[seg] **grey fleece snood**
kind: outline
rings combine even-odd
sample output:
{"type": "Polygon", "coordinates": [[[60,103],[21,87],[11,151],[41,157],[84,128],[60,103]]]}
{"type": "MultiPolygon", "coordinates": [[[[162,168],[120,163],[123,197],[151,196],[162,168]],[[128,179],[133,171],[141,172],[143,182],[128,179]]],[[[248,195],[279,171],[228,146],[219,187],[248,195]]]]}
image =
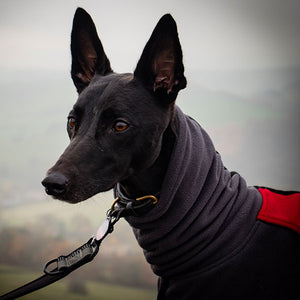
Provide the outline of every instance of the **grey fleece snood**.
{"type": "Polygon", "coordinates": [[[169,277],[176,276],[189,270],[205,268],[220,261],[243,245],[254,226],[258,212],[262,204],[261,196],[257,189],[252,187],[247,187],[246,182],[238,173],[231,173],[224,167],[220,155],[216,151],[209,137],[196,121],[185,115],[176,107],[175,116],[178,127],[177,137],[162,187],[158,204],[144,216],[138,217],[127,217],[126,219],[132,227],[139,244],[144,250],[145,257],[151,265],[153,270],[157,275],[169,277]]]}

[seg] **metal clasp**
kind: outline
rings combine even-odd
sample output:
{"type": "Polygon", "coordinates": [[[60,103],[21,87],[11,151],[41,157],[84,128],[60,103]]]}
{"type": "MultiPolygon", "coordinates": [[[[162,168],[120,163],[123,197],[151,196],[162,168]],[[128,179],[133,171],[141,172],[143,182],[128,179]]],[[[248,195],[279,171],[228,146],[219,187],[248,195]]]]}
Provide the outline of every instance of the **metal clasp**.
{"type": "Polygon", "coordinates": [[[64,273],[68,273],[79,267],[84,264],[92,260],[98,252],[99,248],[99,244],[94,243],[94,238],[91,238],[88,242],[84,244],[66,256],[59,256],[58,258],[51,260],[47,262],[44,268],[44,273],[50,275],[54,275],[64,273]],[[50,270],[52,264],[54,268],[50,270]]]}
{"type": "Polygon", "coordinates": [[[113,202],[111,206],[110,210],[111,214],[114,210],[114,207],[115,205],[120,199],[118,196],[113,202]]]}
{"type": "Polygon", "coordinates": [[[106,219],[100,226],[97,231],[96,235],[89,239],[89,241],[78,248],[66,256],[59,256],[58,258],[51,260],[47,262],[44,268],[44,273],[51,275],[55,275],[59,274],[68,273],[76,269],[82,265],[90,261],[95,257],[99,250],[100,245],[102,241],[107,235],[113,231],[113,227],[114,223],[112,223],[110,214],[106,219]],[[52,269],[49,268],[52,264],[52,269]]]}

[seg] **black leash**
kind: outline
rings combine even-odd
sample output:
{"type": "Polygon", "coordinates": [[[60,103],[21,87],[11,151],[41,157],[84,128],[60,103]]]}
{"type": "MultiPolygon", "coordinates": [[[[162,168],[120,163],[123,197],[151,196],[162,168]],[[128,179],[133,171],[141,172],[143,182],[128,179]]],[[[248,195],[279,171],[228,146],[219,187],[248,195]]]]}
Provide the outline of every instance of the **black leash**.
{"type": "Polygon", "coordinates": [[[155,196],[150,195],[135,199],[127,198],[121,190],[121,188],[118,184],[115,191],[117,198],[113,203],[110,210],[108,210],[106,219],[99,228],[95,236],[91,237],[87,242],[66,256],[61,256],[46,263],[44,270],[44,275],[12,291],[0,296],[0,300],[15,299],[47,286],[63,278],[75,270],[89,262],[90,262],[94,259],[98,252],[101,244],[107,235],[113,232],[115,223],[122,217],[142,215],[154,207],[158,200],[155,196]]]}

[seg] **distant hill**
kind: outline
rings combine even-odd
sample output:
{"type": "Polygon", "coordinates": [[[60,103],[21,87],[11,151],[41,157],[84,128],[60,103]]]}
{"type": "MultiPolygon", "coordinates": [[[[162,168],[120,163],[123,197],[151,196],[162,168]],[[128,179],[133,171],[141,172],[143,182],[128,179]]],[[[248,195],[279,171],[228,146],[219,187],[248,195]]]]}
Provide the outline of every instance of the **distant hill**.
{"type": "MultiPolygon", "coordinates": [[[[249,184],[263,184],[288,189],[300,189],[299,170],[299,159],[300,147],[299,143],[300,69],[220,72],[209,72],[194,70],[187,71],[188,87],[179,95],[178,102],[184,112],[194,117],[209,133],[229,169],[237,170],[247,179],[249,184]]],[[[0,114],[0,130],[1,134],[0,145],[0,200],[7,205],[25,201],[37,200],[43,191],[40,182],[46,171],[56,160],[68,143],[68,139],[65,128],[67,114],[76,100],[77,95],[67,72],[46,72],[42,70],[34,70],[15,73],[7,72],[1,75],[0,90],[1,109],[0,114]]]]}

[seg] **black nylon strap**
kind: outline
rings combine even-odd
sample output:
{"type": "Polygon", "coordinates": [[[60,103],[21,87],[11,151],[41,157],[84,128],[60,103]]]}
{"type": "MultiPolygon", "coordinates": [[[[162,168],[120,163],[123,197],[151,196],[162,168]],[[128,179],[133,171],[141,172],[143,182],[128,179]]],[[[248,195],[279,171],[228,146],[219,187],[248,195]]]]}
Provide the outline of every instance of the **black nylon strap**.
{"type": "Polygon", "coordinates": [[[96,238],[89,239],[89,241],[66,256],[60,256],[56,259],[50,261],[45,265],[44,270],[45,274],[38,278],[4,295],[0,296],[0,300],[13,299],[23,296],[32,292],[38,290],[55,282],[63,278],[75,270],[94,259],[98,252],[100,245],[102,241],[107,235],[113,231],[113,225],[111,225],[109,218],[109,224],[106,230],[98,241],[96,238]],[[57,267],[50,270],[49,269],[55,263],[57,267]]]}
{"type": "Polygon", "coordinates": [[[24,285],[0,297],[1,300],[15,299],[19,297],[23,296],[37,290],[42,288],[55,282],[68,275],[70,273],[66,273],[64,274],[48,275],[46,274],[40,277],[35,280],[24,285]]]}
{"type": "Polygon", "coordinates": [[[152,209],[157,202],[156,196],[150,195],[135,199],[131,199],[125,196],[122,192],[119,183],[115,190],[117,198],[112,206],[111,210],[108,210],[107,219],[99,228],[97,234],[100,230],[99,237],[91,238],[89,241],[66,256],[61,256],[56,259],[49,261],[45,266],[44,270],[45,274],[38,278],[12,291],[0,296],[0,300],[15,299],[47,286],[63,278],[81,266],[93,260],[98,252],[101,242],[107,235],[113,231],[113,226],[121,217],[132,216],[139,216],[152,209]],[[57,263],[57,267],[51,270],[48,270],[53,263],[57,263]]]}

